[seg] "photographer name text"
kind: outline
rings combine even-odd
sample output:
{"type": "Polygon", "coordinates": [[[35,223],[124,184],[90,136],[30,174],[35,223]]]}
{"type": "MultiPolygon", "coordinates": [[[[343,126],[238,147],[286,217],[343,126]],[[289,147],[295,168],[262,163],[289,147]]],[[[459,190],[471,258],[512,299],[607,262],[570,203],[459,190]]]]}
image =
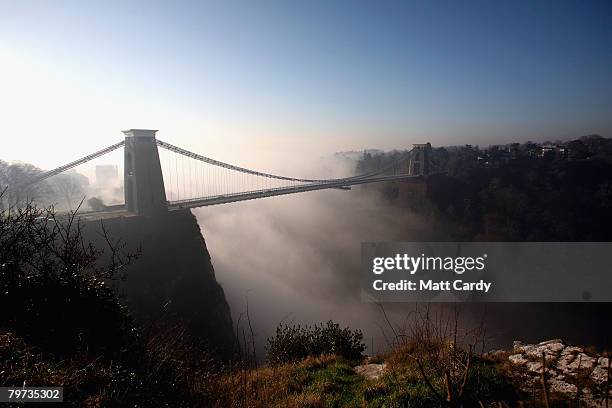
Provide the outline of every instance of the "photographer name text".
{"type": "Polygon", "coordinates": [[[453,290],[458,291],[480,291],[488,293],[492,285],[492,283],[481,280],[477,282],[466,282],[462,280],[445,280],[441,281],[425,280],[422,279],[417,282],[410,280],[402,280],[395,282],[385,282],[379,279],[373,281],[373,288],[377,291],[449,291],[453,290]]]}

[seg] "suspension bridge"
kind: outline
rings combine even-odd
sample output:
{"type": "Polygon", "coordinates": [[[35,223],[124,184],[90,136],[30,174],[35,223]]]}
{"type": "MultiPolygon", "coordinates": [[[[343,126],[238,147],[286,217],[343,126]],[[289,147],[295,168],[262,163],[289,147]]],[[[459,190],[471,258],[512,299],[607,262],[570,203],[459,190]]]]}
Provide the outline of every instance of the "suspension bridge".
{"type": "Polygon", "coordinates": [[[312,179],[291,177],[263,172],[219,161],[170,144],[156,138],[157,130],[139,129],[124,130],[124,140],[52,170],[40,174],[27,183],[33,185],[122,148],[124,149],[124,204],[108,207],[109,210],[126,212],[131,214],[149,216],[179,209],[193,208],[326,189],[348,189],[355,185],[392,181],[421,181],[430,173],[430,144],[415,144],[411,150],[400,155],[398,159],[376,170],[345,178],[312,179]]]}

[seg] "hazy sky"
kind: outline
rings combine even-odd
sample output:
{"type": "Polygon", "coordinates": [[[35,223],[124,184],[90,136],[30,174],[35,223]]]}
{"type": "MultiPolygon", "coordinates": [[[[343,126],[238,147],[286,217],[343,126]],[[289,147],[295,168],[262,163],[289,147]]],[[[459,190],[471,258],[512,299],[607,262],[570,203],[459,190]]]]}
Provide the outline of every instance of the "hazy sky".
{"type": "Polygon", "coordinates": [[[435,144],[485,144],[500,141],[557,139],[597,133],[612,137],[612,2],[541,1],[473,2],[314,1],[122,2],[0,1],[0,129],[2,140],[1,159],[21,159],[49,168],[119,140],[124,128],[156,128],[161,139],[220,159],[249,164],[297,150],[308,156],[368,147],[403,148],[414,142],[430,141],[435,144]]]}

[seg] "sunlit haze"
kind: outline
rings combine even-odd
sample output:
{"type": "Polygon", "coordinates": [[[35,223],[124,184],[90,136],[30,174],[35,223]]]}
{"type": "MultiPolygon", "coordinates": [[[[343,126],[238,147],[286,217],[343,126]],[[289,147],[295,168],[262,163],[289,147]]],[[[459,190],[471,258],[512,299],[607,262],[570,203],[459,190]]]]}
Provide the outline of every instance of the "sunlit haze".
{"type": "Polygon", "coordinates": [[[303,162],[341,150],[372,148],[404,148],[415,142],[431,141],[434,145],[471,144],[571,138],[593,133],[612,136],[612,14],[609,2],[485,2],[440,5],[435,2],[181,2],[56,2],[4,1],[0,3],[0,95],[2,159],[27,161],[44,168],[51,168],[122,139],[121,130],[129,128],[159,128],[158,138],[222,160],[274,168],[296,160],[286,156],[299,150],[303,162]]]}

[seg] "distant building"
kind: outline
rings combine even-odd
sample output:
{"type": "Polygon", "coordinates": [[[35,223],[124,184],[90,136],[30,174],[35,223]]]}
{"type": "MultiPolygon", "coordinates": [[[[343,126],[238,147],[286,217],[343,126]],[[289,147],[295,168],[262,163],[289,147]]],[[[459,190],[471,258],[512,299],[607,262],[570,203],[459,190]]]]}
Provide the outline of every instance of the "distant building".
{"type": "Polygon", "coordinates": [[[118,169],[116,165],[96,165],[96,185],[100,187],[114,186],[118,181],[118,169]]]}

